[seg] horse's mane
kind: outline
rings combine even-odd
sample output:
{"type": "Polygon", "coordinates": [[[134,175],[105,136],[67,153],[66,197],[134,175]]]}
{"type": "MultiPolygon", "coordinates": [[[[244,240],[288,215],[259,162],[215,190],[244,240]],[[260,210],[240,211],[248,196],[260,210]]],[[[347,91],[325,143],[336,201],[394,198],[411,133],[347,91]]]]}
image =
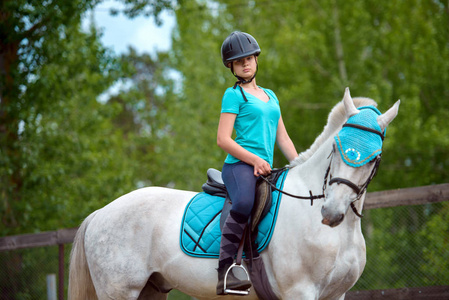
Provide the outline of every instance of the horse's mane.
{"type": "MultiPolygon", "coordinates": [[[[322,133],[316,138],[314,142],[309,149],[299,154],[299,156],[290,163],[289,168],[294,167],[302,164],[308,160],[326,140],[338,130],[339,130],[346,120],[346,115],[343,101],[338,102],[331,111],[328,117],[328,121],[324,128],[322,133]]],[[[371,105],[377,107],[377,103],[373,100],[369,98],[361,97],[357,97],[352,99],[356,107],[366,106],[371,105]]]]}

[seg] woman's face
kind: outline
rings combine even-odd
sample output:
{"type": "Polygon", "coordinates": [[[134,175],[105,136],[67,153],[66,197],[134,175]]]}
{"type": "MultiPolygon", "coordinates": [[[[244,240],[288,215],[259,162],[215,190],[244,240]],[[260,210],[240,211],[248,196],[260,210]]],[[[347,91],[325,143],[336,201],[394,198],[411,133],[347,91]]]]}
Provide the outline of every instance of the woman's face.
{"type": "Polygon", "coordinates": [[[247,57],[233,61],[233,68],[236,75],[245,79],[249,79],[252,78],[255,73],[257,69],[257,57],[254,55],[252,55],[247,57]]]}

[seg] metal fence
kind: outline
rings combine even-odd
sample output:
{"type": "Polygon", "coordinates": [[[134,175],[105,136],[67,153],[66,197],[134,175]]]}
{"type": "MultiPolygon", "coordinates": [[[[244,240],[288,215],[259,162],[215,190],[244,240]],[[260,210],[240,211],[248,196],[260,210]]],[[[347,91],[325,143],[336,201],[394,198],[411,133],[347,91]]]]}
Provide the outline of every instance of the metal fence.
{"type": "MultiPolygon", "coordinates": [[[[53,298],[46,295],[50,292],[47,288],[47,276],[51,274],[57,277],[59,272],[59,245],[42,247],[20,249],[0,252],[0,299],[5,300],[46,299],[53,298]]],[[[64,251],[64,264],[65,270],[68,270],[69,256],[71,245],[67,244],[68,251],[64,251]]],[[[67,287],[68,277],[68,272],[64,272],[64,286],[67,287]]],[[[61,293],[66,294],[66,290],[61,293]]]]}
{"type": "MultiPolygon", "coordinates": [[[[375,209],[365,213],[366,222],[362,225],[367,247],[367,264],[361,277],[353,289],[360,290],[385,289],[408,287],[437,286],[449,284],[449,265],[435,265],[436,254],[440,256],[438,260],[448,256],[449,248],[443,248],[439,241],[433,243],[429,241],[429,235],[435,235],[435,230],[427,225],[435,218],[439,218],[437,212],[427,215],[426,211],[442,211],[444,207],[449,207],[449,202],[406,207],[402,207],[375,209]]],[[[449,246],[449,232],[441,230],[439,233],[441,238],[445,235],[447,246],[449,246]]]]}
{"type": "MultiPolygon", "coordinates": [[[[449,184],[430,187],[425,191],[415,188],[415,190],[391,191],[368,194],[364,212],[365,216],[362,225],[367,247],[367,264],[361,278],[348,295],[346,299],[449,299],[449,249],[449,184]],[[407,206],[390,207],[392,202],[407,206]]],[[[0,300],[50,299],[47,288],[47,275],[54,274],[58,277],[58,299],[65,299],[67,294],[69,258],[74,229],[70,229],[36,235],[30,235],[0,238],[0,300]]],[[[192,299],[176,291],[169,294],[169,299],[192,299]]]]}

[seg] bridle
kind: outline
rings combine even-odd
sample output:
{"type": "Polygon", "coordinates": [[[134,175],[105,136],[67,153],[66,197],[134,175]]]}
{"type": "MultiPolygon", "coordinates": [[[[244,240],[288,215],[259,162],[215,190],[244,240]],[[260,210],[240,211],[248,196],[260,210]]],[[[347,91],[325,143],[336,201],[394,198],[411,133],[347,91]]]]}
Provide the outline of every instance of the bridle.
{"type": "Polygon", "coordinates": [[[372,169],[370,174],[366,181],[362,185],[358,185],[347,179],[339,177],[332,177],[330,170],[332,162],[333,154],[333,150],[330,155],[331,159],[325,177],[323,187],[323,196],[327,187],[335,183],[340,184],[344,184],[351,188],[356,194],[356,198],[352,201],[350,205],[354,213],[359,217],[363,217],[363,215],[358,212],[356,206],[355,208],[354,202],[359,200],[366,191],[369,184],[374,177],[377,173],[381,160],[381,154],[377,155],[372,161],[374,165],[373,169],[372,169]],[[330,179],[328,185],[327,183],[328,179],[330,179]]]}
{"type": "MultiPolygon", "coordinates": [[[[309,190],[309,196],[302,196],[294,195],[277,188],[268,178],[262,175],[260,177],[264,180],[275,190],[291,197],[298,199],[311,201],[311,207],[313,204],[313,200],[318,199],[325,198],[325,192],[327,187],[335,183],[340,184],[344,184],[351,188],[356,194],[356,198],[352,201],[350,205],[353,211],[358,217],[362,218],[364,216],[358,212],[356,206],[355,208],[354,202],[359,200],[366,191],[367,188],[372,179],[374,178],[377,173],[381,160],[381,154],[377,155],[372,161],[374,165],[369,176],[366,181],[362,185],[358,185],[347,179],[338,177],[333,177],[330,171],[333,159],[334,149],[333,149],[329,156],[330,160],[329,165],[325,173],[323,187],[323,193],[319,195],[313,195],[312,191],[309,190]]],[[[347,123],[342,126],[345,127],[351,127],[371,132],[380,135],[383,142],[384,138],[384,134],[381,132],[371,128],[355,124],[349,124],[347,123]]],[[[285,169],[285,168],[278,170],[281,171],[285,169]]]]}

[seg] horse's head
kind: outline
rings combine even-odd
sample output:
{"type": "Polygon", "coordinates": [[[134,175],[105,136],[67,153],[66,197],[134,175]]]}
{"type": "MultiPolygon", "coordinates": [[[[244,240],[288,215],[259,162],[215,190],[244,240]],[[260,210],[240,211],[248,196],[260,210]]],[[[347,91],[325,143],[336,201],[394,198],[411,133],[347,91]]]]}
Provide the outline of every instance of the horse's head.
{"type": "Polygon", "coordinates": [[[364,194],[369,183],[376,173],[380,160],[385,132],[388,125],[397,115],[400,102],[399,99],[386,113],[382,114],[373,106],[369,106],[356,108],[347,87],[343,99],[347,120],[343,127],[334,138],[332,154],[332,159],[326,177],[325,190],[325,200],[321,211],[323,218],[321,223],[334,227],[340,224],[343,220],[349,206],[353,207],[355,213],[358,214],[354,207],[354,201],[359,200],[364,194]]]}

